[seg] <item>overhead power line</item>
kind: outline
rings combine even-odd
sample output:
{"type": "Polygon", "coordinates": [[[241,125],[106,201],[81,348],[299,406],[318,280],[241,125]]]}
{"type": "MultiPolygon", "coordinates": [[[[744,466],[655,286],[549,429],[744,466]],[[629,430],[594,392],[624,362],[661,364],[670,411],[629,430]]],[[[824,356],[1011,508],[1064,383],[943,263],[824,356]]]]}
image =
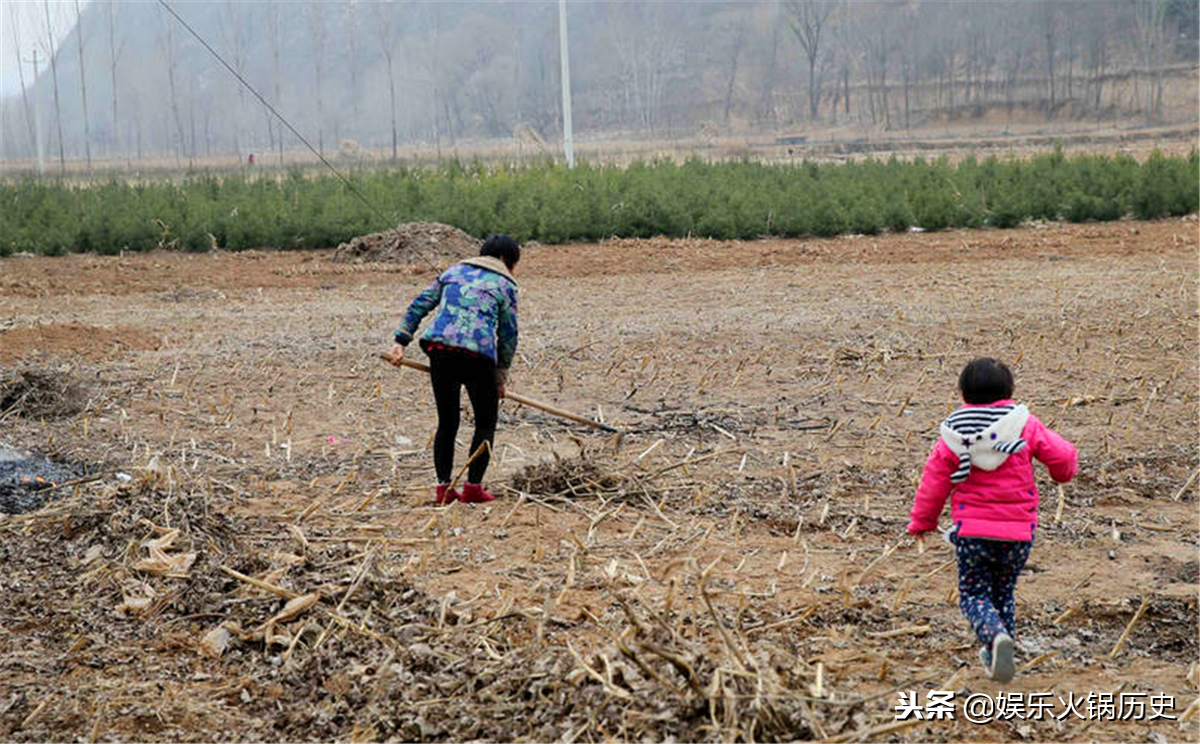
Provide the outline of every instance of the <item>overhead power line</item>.
{"type": "MultiPolygon", "coordinates": [[[[188,31],[248,90],[258,99],[260,103],[286,126],[351,192],[378,217],[388,224],[392,220],[380,211],[281,114],[183,18],[176,12],[166,0],[158,0],[159,4],[168,12],[188,31]]],[[[422,259],[433,268],[438,268],[424,253],[419,251],[422,259]]]]}

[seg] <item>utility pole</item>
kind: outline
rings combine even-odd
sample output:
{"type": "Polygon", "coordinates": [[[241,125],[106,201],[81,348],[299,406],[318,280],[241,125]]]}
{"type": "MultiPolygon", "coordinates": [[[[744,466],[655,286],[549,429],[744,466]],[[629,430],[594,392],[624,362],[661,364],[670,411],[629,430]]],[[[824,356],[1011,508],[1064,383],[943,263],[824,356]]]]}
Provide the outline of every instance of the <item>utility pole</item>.
{"type": "Polygon", "coordinates": [[[572,133],[572,120],[570,82],[569,53],[568,49],[567,32],[566,0],[559,0],[559,19],[562,95],[564,148],[567,166],[570,170],[574,165],[572,133]]]}
{"type": "Polygon", "coordinates": [[[32,53],[32,59],[23,61],[32,63],[34,67],[34,75],[32,88],[33,92],[34,126],[39,175],[44,175],[45,166],[41,124],[40,123],[40,105],[39,105],[36,85],[37,81],[39,66],[38,53],[36,46],[32,53]]]}

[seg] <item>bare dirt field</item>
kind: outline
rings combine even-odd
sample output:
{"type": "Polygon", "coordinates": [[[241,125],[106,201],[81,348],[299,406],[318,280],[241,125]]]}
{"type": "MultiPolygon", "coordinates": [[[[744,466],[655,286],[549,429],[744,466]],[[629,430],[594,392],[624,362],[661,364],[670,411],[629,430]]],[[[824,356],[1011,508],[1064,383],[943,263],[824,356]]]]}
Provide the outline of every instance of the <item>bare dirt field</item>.
{"type": "Polygon", "coordinates": [[[1196,741],[1198,720],[1116,720],[1084,710],[1046,719],[969,723],[960,704],[973,692],[996,696],[958,609],[952,549],[935,539],[922,554],[903,533],[915,483],[943,416],[956,405],[956,373],[971,356],[996,355],[1015,366],[1018,398],[1080,448],[1081,475],[1061,493],[1039,468],[1042,525],[1017,595],[1019,676],[1004,691],[1049,694],[1054,716],[1089,694],[1173,695],[1176,718],[1199,696],[1197,466],[1198,390],[1197,222],[1193,219],[750,243],[658,239],[533,248],[520,265],[522,338],[510,388],[628,429],[618,438],[505,403],[488,482],[501,497],[491,505],[433,507],[430,443],[435,421],[427,379],[378,360],[409,299],[432,278],[430,266],[335,264],[331,252],[13,258],[0,263],[0,364],[58,374],[80,391],[76,413],[0,410],[0,444],[40,451],[81,474],[40,511],[0,518],[0,738],[7,740],[614,740],[1196,741]],[[898,691],[957,690],[955,721],[894,721],[898,691]]]}

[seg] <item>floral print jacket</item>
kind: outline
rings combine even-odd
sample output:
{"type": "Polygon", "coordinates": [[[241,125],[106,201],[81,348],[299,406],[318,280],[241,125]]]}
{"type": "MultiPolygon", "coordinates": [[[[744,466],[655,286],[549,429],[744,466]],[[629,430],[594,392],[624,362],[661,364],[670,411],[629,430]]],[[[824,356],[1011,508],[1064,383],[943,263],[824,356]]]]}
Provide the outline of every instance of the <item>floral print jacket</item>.
{"type": "Polygon", "coordinates": [[[518,343],[517,284],[501,260],[492,257],[484,256],[465,260],[450,267],[412,301],[395,335],[396,342],[406,346],[410,342],[423,318],[436,308],[438,312],[421,338],[423,349],[427,341],[463,349],[491,359],[499,370],[506,370],[511,366],[518,343]]]}

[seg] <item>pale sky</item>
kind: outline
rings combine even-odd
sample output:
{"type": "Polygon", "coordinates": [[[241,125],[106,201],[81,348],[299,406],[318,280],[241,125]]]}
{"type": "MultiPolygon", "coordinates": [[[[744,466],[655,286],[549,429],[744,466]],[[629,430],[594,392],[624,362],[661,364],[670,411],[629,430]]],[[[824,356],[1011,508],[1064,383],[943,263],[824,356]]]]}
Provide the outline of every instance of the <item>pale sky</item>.
{"type": "MultiPolygon", "coordinates": [[[[46,4],[40,0],[4,0],[0,5],[0,96],[6,97],[20,94],[20,82],[17,66],[17,51],[14,46],[14,33],[20,45],[19,53],[22,59],[31,60],[34,47],[38,48],[39,66],[43,72],[48,71],[46,9],[48,3],[51,26],[54,31],[54,46],[58,44],[74,25],[76,14],[74,0],[50,0],[46,4]]],[[[24,71],[26,87],[32,84],[33,64],[25,64],[24,71]]],[[[92,0],[80,0],[80,10],[86,5],[92,0]]]]}

